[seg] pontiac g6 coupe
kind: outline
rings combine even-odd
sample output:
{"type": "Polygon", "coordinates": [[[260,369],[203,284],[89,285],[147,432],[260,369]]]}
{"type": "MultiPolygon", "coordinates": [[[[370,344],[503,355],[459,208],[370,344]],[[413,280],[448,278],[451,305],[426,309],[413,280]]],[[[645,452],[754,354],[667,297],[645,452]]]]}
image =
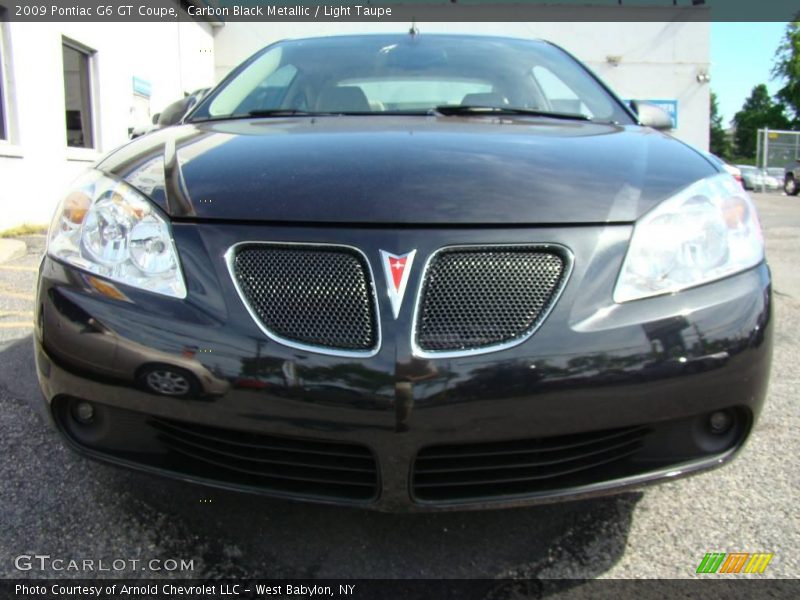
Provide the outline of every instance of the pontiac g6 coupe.
{"type": "Polygon", "coordinates": [[[207,485],[300,499],[401,511],[507,506],[604,493],[704,470],[731,460],[751,433],[765,397],[771,354],[771,285],[757,213],[745,190],[704,154],[660,131],[671,127],[668,115],[645,103],[624,104],[581,63],[556,46],[541,41],[415,34],[289,40],[266,47],[237,68],[176,125],[143,136],[112,152],[73,184],[54,216],[39,277],[35,336],[37,369],[47,415],[72,447],[91,457],[207,485]]]}

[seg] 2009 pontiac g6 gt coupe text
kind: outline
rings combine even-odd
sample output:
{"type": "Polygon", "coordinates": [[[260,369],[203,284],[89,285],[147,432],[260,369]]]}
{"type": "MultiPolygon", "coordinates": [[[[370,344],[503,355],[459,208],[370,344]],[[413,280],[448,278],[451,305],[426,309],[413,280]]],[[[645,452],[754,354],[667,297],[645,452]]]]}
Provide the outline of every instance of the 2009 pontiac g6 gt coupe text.
{"type": "Polygon", "coordinates": [[[703,154],[658,130],[670,126],[667,115],[647,103],[625,105],[570,54],[546,42],[485,37],[418,35],[336,37],[279,42],[251,57],[208,94],[180,124],[141,137],[103,158],[68,191],[54,217],[39,279],[35,337],[37,368],[47,413],[69,444],[91,457],[210,485],[294,498],[398,510],[507,506],[608,492],[714,467],[728,461],[748,438],[764,401],[771,355],[771,286],[757,214],[745,190],[703,154]]]}

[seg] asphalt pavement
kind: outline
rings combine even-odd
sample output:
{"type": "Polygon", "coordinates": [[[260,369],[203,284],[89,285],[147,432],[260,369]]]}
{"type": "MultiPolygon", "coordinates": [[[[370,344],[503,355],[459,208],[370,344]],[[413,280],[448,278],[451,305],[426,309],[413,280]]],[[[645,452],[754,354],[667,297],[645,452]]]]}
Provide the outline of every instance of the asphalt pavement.
{"type": "Polygon", "coordinates": [[[129,568],[100,574],[133,577],[216,577],[335,578],[342,577],[403,578],[473,577],[692,578],[705,552],[771,552],[775,555],[763,577],[796,577],[800,563],[800,512],[797,501],[800,484],[800,421],[797,404],[800,376],[795,361],[800,351],[800,198],[756,193],[774,279],[776,318],[774,363],[767,406],[748,445],[732,464],[712,472],[618,496],[523,509],[412,515],[398,515],[312,505],[215,490],[123,470],[84,459],[71,452],[31,408],[39,399],[30,347],[35,271],[44,248],[44,237],[26,237],[27,254],[0,265],[0,511],[4,533],[0,537],[0,577],[37,576],[81,577],[87,573],[71,571],[17,571],[14,558],[24,554],[48,554],[53,557],[138,560],[194,560],[193,571],[168,572],[129,568]]]}

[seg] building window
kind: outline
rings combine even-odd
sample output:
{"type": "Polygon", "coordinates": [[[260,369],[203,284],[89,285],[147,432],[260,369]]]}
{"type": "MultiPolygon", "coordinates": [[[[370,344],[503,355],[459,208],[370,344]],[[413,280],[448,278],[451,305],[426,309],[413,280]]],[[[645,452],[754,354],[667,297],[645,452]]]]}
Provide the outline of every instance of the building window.
{"type": "Polygon", "coordinates": [[[0,6],[0,140],[7,140],[9,136],[8,133],[8,122],[6,103],[6,84],[5,79],[6,75],[5,64],[5,52],[3,30],[3,25],[5,21],[7,11],[4,7],[0,6]]]}
{"type": "Polygon", "coordinates": [[[71,147],[94,148],[94,139],[92,105],[92,79],[91,75],[92,57],[92,52],[76,43],[64,40],[62,47],[65,95],[66,133],[67,145],[71,147]]]}

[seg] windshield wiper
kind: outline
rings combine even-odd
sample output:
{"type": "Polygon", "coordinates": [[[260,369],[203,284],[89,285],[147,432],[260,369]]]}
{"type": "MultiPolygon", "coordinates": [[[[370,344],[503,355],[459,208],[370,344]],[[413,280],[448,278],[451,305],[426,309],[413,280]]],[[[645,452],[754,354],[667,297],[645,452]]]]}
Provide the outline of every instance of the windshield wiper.
{"type": "Polygon", "coordinates": [[[288,109],[268,109],[266,110],[255,110],[248,113],[247,116],[255,117],[270,116],[375,116],[424,116],[429,114],[429,111],[417,110],[395,110],[373,111],[358,111],[344,110],[313,112],[308,112],[300,110],[288,109]]]}
{"type": "Polygon", "coordinates": [[[191,122],[199,122],[213,120],[231,120],[264,117],[311,116],[347,116],[404,115],[413,116],[438,114],[447,116],[460,115],[513,115],[534,116],[558,119],[586,121],[591,121],[591,118],[585,115],[576,113],[564,113],[534,109],[497,106],[463,105],[441,105],[426,111],[413,110],[403,111],[341,111],[327,112],[307,111],[299,109],[261,109],[253,110],[243,113],[197,119],[192,119],[191,122]]]}
{"type": "Polygon", "coordinates": [[[321,116],[424,116],[436,113],[431,110],[403,110],[381,111],[307,111],[299,109],[257,109],[243,113],[236,113],[225,115],[191,119],[186,122],[197,122],[235,120],[253,118],[304,116],[312,117],[321,116]]]}
{"type": "Polygon", "coordinates": [[[587,121],[592,120],[588,116],[576,113],[565,113],[548,111],[533,109],[498,106],[456,105],[442,105],[435,108],[436,112],[446,116],[457,115],[474,115],[499,114],[536,116],[559,119],[587,121]]]}
{"type": "Polygon", "coordinates": [[[289,116],[314,116],[328,114],[330,113],[313,112],[297,109],[259,109],[250,111],[244,116],[251,117],[269,117],[276,116],[274,117],[289,116]]]}
{"type": "Polygon", "coordinates": [[[296,109],[262,109],[258,110],[253,110],[246,113],[236,113],[225,115],[213,116],[190,119],[186,121],[196,123],[210,121],[219,121],[236,120],[263,117],[305,116],[311,116],[326,115],[331,113],[312,112],[296,109]]]}

